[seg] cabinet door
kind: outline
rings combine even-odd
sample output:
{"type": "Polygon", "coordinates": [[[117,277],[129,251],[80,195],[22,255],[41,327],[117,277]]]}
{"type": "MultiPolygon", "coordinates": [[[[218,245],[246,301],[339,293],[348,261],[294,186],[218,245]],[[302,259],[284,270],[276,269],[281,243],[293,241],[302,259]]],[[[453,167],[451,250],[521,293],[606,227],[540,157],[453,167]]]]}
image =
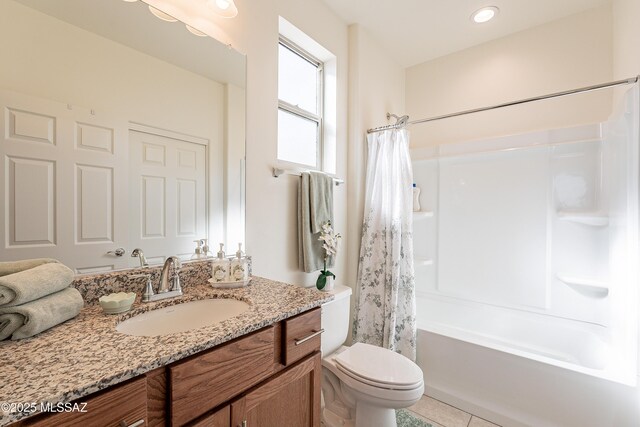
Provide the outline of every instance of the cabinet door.
{"type": "Polygon", "coordinates": [[[205,416],[200,419],[189,424],[189,427],[229,427],[231,422],[230,417],[230,406],[228,405],[212,413],[205,416]]]}
{"type": "Polygon", "coordinates": [[[245,336],[206,352],[176,363],[169,367],[170,415],[172,426],[181,426],[225,403],[272,376],[274,363],[274,326],[269,326],[255,333],[245,336]]]}
{"type": "Polygon", "coordinates": [[[320,403],[321,357],[318,351],[315,354],[288,368],[234,402],[231,406],[231,427],[320,427],[320,403]]]}

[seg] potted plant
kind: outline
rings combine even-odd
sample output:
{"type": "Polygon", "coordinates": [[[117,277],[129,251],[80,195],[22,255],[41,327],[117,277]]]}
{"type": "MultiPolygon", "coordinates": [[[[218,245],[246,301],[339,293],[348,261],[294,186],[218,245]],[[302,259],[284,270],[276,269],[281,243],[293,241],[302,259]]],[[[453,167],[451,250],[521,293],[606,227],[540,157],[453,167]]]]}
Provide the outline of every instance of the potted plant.
{"type": "Polygon", "coordinates": [[[337,251],[338,242],[341,237],[339,233],[334,232],[331,222],[329,221],[322,225],[322,230],[320,233],[319,240],[323,242],[323,248],[325,253],[324,258],[324,268],[320,271],[320,275],[316,282],[317,289],[327,291],[332,290],[334,286],[335,274],[328,270],[327,263],[330,257],[336,255],[337,251]]]}

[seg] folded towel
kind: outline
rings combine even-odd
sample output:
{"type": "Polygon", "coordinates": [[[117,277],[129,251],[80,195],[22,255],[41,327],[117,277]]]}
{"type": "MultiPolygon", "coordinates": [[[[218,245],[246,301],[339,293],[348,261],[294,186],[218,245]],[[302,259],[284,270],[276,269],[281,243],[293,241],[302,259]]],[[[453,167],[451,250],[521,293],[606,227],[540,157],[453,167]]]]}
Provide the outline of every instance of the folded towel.
{"type": "Polygon", "coordinates": [[[333,178],[323,172],[310,171],[309,189],[311,224],[311,229],[312,233],[319,233],[322,229],[322,225],[328,222],[333,223],[333,189],[334,185],[333,178]]]}
{"type": "MultiPolygon", "coordinates": [[[[318,240],[320,233],[313,233],[311,224],[310,183],[310,172],[303,172],[301,178],[298,188],[298,233],[299,255],[299,267],[307,273],[319,270],[323,268],[324,257],[325,253],[322,247],[322,242],[318,240]]],[[[333,260],[331,256],[329,260],[327,267],[333,267],[333,260]]],[[[331,216],[330,220],[334,219],[331,216]]]]}
{"type": "Polygon", "coordinates": [[[0,277],[0,308],[19,305],[59,291],[68,287],[74,279],[74,274],[72,270],[62,264],[56,262],[39,265],[30,269],[0,277]]]}
{"type": "Polygon", "coordinates": [[[19,306],[0,308],[0,341],[10,337],[14,340],[30,337],[57,325],[78,315],[84,304],[83,298],[76,288],[68,288],[61,291],[27,303],[19,306]]]}
{"type": "Polygon", "coordinates": [[[30,269],[43,264],[52,263],[57,263],[58,261],[54,259],[46,258],[40,258],[38,259],[30,259],[11,262],[0,262],[0,277],[11,274],[30,269]]]}

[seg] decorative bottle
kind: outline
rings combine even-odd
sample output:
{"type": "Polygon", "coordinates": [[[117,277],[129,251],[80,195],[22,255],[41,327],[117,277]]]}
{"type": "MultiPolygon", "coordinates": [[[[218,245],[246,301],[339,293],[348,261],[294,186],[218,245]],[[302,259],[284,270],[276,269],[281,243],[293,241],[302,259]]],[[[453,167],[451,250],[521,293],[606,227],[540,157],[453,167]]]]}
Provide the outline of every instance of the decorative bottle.
{"type": "Polygon", "coordinates": [[[201,239],[202,245],[202,252],[203,258],[213,258],[213,254],[210,251],[210,249],[208,245],[208,239],[201,239]]]}
{"type": "Polygon", "coordinates": [[[225,282],[229,281],[230,271],[230,265],[229,261],[225,257],[225,253],[223,249],[224,245],[223,243],[220,243],[220,249],[217,254],[217,258],[212,261],[212,281],[216,283],[225,282]]]}
{"type": "Polygon", "coordinates": [[[420,193],[420,189],[421,188],[417,187],[416,183],[413,183],[413,211],[416,212],[420,211],[420,204],[419,199],[420,193]]]}
{"type": "Polygon", "coordinates": [[[193,242],[197,245],[194,251],[194,253],[191,257],[191,260],[196,260],[204,258],[202,255],[201,242],[201,240],[194,240],[193,242]]]}
{"type": "Polygon", "coordinates": [[[248,273],[247,268],[245,255],[242,250],[242,243],[238,243],[238,251],[236,252],[236,256],[231,262],[231,266],[230,270],[231,274],[231,281],[243,281],[247,280],[248,273]]]}

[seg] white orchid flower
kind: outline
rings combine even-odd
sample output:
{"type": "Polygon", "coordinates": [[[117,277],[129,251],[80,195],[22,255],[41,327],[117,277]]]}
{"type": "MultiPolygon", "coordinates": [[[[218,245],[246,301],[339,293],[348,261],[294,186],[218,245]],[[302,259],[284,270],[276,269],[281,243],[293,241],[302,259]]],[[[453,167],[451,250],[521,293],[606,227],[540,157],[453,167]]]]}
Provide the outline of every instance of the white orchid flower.
{"type": "Polygon", "coordinates": [[[330,222],[322,224],[322,230],[318,239],[318,240],[323,242],[322,246],[325,251],[325,258],[337,254],[338,241],[342,236],[338,233],[334,233],[333,227],[332,227],[330,222]]]}

